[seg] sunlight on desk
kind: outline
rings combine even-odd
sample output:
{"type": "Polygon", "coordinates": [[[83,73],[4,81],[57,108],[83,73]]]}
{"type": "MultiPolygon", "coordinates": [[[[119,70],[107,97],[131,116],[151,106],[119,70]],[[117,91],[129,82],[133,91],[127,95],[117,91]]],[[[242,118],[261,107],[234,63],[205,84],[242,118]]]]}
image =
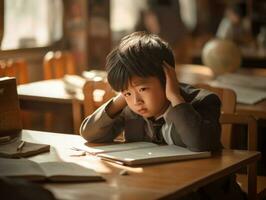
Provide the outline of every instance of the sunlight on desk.
{"type": "Polygon", "coordinates": [[[41,98],[47,100],[51,100],[63,102],[72,102],[70,101],[74,98],[80,99],[74,95],[69,93],[66,91],[64,82],[60,79],[51,79],[53,80],[48,80],[30,83],[28,84],[20,85],[17,87],[19,96],[20,98],[31,99],[41,98]]]}
{"type": "MultiPolygon", "coordinates": [[[[86,167],[93,169],[101,174],[107,181],[97,183],[55,184],[47,183],[43,185],[50,190],[59,199],[78,199],[82,200],[93,199],[131,199],[133,194],[135,199],[145,200],[171,197],[177,198],[185,194],[220,178],[235,172],[241,168],[249,164],[254,163],[259,159],[260,153],[252,151],[240,151],[224,150],[222,154],[206,159],[200,159],[177,162],[140,166],[136,168],[119,165],[101,160],[97,157],[87,155],[85,156],[73,157],[65,153],[72,147],[76,146],[80,148],[86,148],[84,144],[84,139],[79,136],[26,130],[23,130],[22,139],[44,143],[48,143],[55,148],[54,154],[58,154],[58,159],[75,162],[86,167]],[[129,176],[120,176],[120,171],[125,169],[129,172],[129,176]]],[[[48,154],[44,154],[32,157],[31,159],[38,162],[48,161],[55,158],[52,152],[48,154]]]]}

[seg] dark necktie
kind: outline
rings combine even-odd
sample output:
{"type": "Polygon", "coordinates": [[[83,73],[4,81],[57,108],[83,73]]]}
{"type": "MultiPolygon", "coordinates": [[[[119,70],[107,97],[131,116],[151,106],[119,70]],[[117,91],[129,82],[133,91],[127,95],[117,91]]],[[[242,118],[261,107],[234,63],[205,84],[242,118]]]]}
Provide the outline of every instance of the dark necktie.
{"type": "Polygon", "coordinates": [[[151,123],[153,127],[153,134],[152,141],[155,143],[160,144],[164,144],[166,143],[163,137],[161,129],[163,125],[165,122],[164,118],[159,118],[161,119],[155,120],[151,119],[151,123]]]}

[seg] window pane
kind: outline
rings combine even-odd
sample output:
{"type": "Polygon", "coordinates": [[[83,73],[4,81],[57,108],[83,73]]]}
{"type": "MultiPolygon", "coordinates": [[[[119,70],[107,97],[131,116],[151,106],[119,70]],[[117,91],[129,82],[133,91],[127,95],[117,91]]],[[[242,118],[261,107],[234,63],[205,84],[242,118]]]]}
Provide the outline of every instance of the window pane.
{"type": "Polygon", "coordinates": [[[62,37],[63,33],[63,9],[62,0],[38,0],[40,1],[32,0],[5,0],[4,31],[4,35],[1,47],[2,50],[24,48],[36,47],[40,47],[47,46],[58,40],[62,37]]]}

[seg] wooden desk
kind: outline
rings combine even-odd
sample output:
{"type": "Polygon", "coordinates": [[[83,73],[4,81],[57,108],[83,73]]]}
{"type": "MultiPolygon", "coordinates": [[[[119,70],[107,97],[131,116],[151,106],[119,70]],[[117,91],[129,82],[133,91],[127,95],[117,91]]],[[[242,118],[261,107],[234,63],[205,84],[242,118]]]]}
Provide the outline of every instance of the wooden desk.
{"type": "MultiPolygon", "coordinates": [[[[238,113],[250,114],[254,116],[255,118],[260,119],[266,120],[266,99],[258,103],[253,105],[241,104],[237,104],[237,105],[236,109],[238,113]]],[[[242,69],[241,72],[243,74],[253,75],[255,76],[257,75],[266,77],[266,69],[252,68],[254,69],[242,69]]]]}
{"type": "Polygon", "coordinates": [[[254,116],[257,119],[262,119],[266,120],[266,100],[264,100],[254,105],[241,104],[237,104],[236,109],[238,113],[250,114],[254,116]]]}
{"type": "Polygon", "coordinates": [[[18,85],[17,89],[18,89],[19,98],[22,100],[27,100],[40,101],[47,102],[71,104],[73,98],[79,99],[83,99],[82,95],[71,94],[66,91],[64,86],[64,82],[60,79],[52,79],[50,80],[46,80],[35,82],[30,82],[32,83],[18,85]]]}
{"type": "MultiPolygon", "coordinates": [[[[50,144],[52,147],[51,152],[32,157],[31,159],[38,162],[57,160],[72,161],[93,169],[102,174],[103,177],[106,178],[106,182],[78,183],[72,184],[46,183],[44,186],[53,192],[57,199],[63,199],[114,199],[118,200],[127,199],[145,199],[145,200],[162,198],[175,199],[181,196],[222,177],[230,174],[249,164],[255,164],[260,157],[260,153],[253,151],[223,150],[222,154],[207,159],[203,159],[175,162],[134,167],[128,167],[100,160],[99,158],[92,156],[84,156],[76,157],[71,154],[75,153],[69,149],[73,146],[83,148],[86,141],[79,136],[75,135],[70,135],[41,132],[27,130],[23,130],[22,137],[24,140],[29,141],[50,144]],[[118,173],[123,169],[128,169],[129,176],[122,176],[118,173]]],[[[255,199],[256,183],[249,187],[252,192],[248,195],[250,199],[255,199]]],[[[256,181],[256,177],[254,173],[251,178],[256,181]]]]}
{"type": "MultiPolygon", "coordinates": [[[[210,68],[201,65],[185,64],[183,65],[179,65],[176,67],[177,71],[177,75],[180,81],[183,82],[191,84],[195,84],[213,80],[214,76],[213,73],[210,68]]],[[[256,119],[266,119],[266,99],[256,104],[252,105],[237,103],[236,110],[237,113],[242,113],[249,114],[253,115],[256,119]]],[[[241,69],[238,73],[244,74],[266,76],[266,70],[254,68],[255,69],[241,69]]]]}
{"type": "Polygon", "coordinates": [[[44,113],[49,112],[56,114],[56,120],[54,120],[54,123],[62,122],[60,123],[67,127],[57,127],[57,130],[53,130],[51,131],[61,132],[74,133],[73,105],[72,102],[75,99],[81,102],[83,101],[83,94],[69,94],[65,89],[63,81],[60,79],[54,79],[52,80],[46,80],[19,85],[17,87],[20,103],[21,109],[44,113]]]}

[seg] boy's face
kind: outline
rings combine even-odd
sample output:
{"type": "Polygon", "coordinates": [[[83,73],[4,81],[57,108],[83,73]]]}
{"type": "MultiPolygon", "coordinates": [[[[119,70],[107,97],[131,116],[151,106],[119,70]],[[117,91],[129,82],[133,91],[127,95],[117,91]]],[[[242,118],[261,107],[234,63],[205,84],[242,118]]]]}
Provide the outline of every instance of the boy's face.
{"type": "Polygon", "coordinates": [[[127,90],[121,91],[124,96],[127,103],[127,104],[132,111],[144,117],[155,117],[155,118],[161,115],[165,112],[169,105],[169,102],[166,97],[165,91],[161,84],[161,83],[157,77],[152,77],[144,78],[136,76],[133,76],[129,82],[127,90]]]}

